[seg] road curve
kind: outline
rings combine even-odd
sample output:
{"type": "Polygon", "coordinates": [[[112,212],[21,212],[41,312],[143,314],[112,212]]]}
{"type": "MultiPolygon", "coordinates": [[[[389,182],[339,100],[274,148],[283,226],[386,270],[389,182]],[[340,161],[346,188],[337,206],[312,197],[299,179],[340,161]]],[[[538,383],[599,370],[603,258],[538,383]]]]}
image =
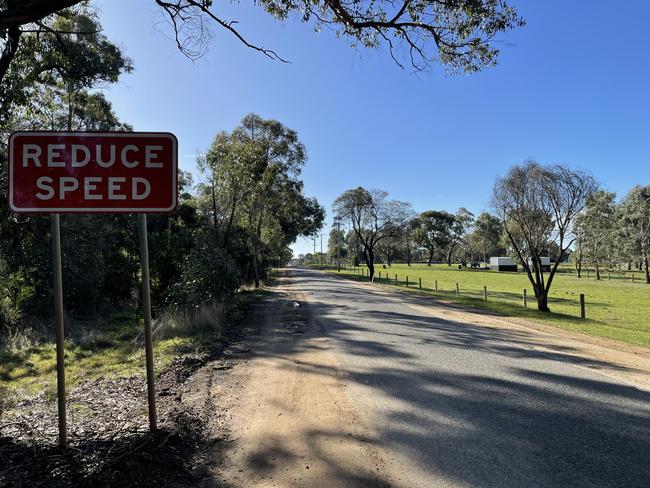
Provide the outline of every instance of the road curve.
{"type": "Polygon", "coordinates": [[[581,356],[572,342],[545,347],[545,335],[529,329],[492,327],[437,306],[404,294],[392,293],[319,272],[297,269],[281,280],[272,300],[263,345],[236,382],[241,401],[232,421],[234,441],[222,460],[216,479],[231,486],[351,487],[362,486],[430,487],[650,487],[650,392],[599,372],[625,368],[581,356]]]}

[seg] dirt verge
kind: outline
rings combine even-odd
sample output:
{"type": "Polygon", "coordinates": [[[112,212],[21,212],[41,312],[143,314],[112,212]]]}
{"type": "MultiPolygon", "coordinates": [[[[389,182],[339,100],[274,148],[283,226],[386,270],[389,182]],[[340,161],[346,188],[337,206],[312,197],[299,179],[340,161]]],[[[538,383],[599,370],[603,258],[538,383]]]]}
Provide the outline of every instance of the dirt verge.
{"type": "Polygon", "coordinates": [[[157,378],[156,384],[159,430],[154,433],[148,431],[145,378],[137,377],[110,380],[102,379],[80,384],[68,393],[69,448],[63,451],[56,445],[57,435],[56,400],[42,395],[23,401],[0,417],[0,487],[62,488],[67,487],[193,487],[202,475],[201,453],[207,444],[214,445],[216,431],[211,422],[214,412],[210,405],[193,402],[191,392],[195,374],[206,368],[218,373],[226,373],[232,362],[246,356],[246,341],[257,332],[256,319],[258,304],[254,304],[241,322],[228,328],[222,336],[200,352],[189,351],[174,360],[157,378]],[[210,438],[204,434],[210,425],[210,438]]]}

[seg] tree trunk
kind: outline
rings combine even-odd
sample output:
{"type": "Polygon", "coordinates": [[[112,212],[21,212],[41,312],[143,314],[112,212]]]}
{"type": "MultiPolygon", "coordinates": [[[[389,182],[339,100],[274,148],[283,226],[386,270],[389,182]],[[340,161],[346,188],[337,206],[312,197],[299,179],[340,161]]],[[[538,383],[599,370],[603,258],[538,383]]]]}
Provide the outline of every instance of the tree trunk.
{"type": "Polygon", "coordinates": [[[374,281],[375,268],[374,267],[374,253],[372,249],[368,249],[366,253],[366,262],[368,267],[369,275],[369,279],[370,281],[374,281]]]}
{"type": "Polygon", "coordinates": [[[548,296],[544,293],[542,296],[537,299],[538,305],[538,310],[544,312],[550,312],[550,308],[548,306],[548,296]]]}
{"type": "Polygon", "coordinates": [[[458,242],[453,242],[450,247],[447,256],[447,262],[448,266],[451,266],[452,262],[453,252],[458,242]]]}
{"type": "Polygon", "coordinates": [[[224,239],[223,246],[226,253],[228,250],[230,236],[235,214],[237,202],[237,198],[233,198],[233,201],[231,209],[227,226],[224,235],[224,239]]]}
{"type": "Polygon", "coordinates": [[[649,261],[648,257],[647,252],[644,251],[645,272],[646,278],[646,283],[649,284],[650,284],[650,278],[649,261]]]}
{"type": "Polygon", "coordinates": [[[550,312],[550,309],[548,305],[548,294],[546,290],[542,290],[540,291],[538,286],[535,286],[534,289],[538,307],[538,310],[544,312],[550,312]]]}
{"type": "Polygon", "coordinates": [[[253,275],[254,279],[254,285],[255,289],[260,287],[260,282],[257,263],[257,258],[256,251],[254,251],[252,258],[253,275]]]}
{"type": "Polygon", "coordinates": [[[217,211],[216,196],[215,189],[214,178],[212,178],[211,186],[212,200],[213,219],[214,231],[215,244],[218,245],[219,238],[218,233],[218,218],[217,211]]]}
{"type": "Polygon", "coordinates": [[[576,261],[576,266],[577,278],[581,278],[581,268],[582,266],[581,259],[580,259],[576,261]]]}
{"type": "Polygon", "coordinates": [[[6,37],[4,50],[0,56],[0,82],[2,81],[9,68],[10,65],[18,49],[20,39],[22,32],[18,26],[11,26],[7,31],[7,37],[6,37]]]}
{"type": "Polygon", "coordinates": [[[262,206],[259,213],[260,213],[259,217],[254,234],[253,245],[253,264],[254,280],[254,284],[255,288],[260,288],[260,280],[257,260],[258,254],[258,249],[259,241],[261,234],[263,215],[264,210],[262,206]]]}
{"type": "Polygon", "coordinates": [[[598,262],[597,264],[596,262],[595,266],[596,270],[596,279],[599,280],[601,279],[600,271],[598,262]]]}
{"type": "Polygon", "coordinates": [[[253,271],[254,285],[255,289],[260,287],[260,282],[258,268],[257,260],[258,242],[258,238],[256,232],[253,237],[252,254],[252,263],[253,271]]]}
{"type": "Polygon", "coordinates": [[[426,265],[431,266],[432,264],[432,262],[434,251],[432,248],[429,253],[428,262],[428,264],[426,265]]]}

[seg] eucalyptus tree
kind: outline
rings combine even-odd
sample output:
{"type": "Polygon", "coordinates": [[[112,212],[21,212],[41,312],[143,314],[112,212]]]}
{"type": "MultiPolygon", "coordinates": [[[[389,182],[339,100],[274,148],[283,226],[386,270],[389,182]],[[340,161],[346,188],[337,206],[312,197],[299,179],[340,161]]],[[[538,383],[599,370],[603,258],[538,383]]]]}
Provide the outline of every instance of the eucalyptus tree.
{"type": "Polygon", "coordinates": [[[388,200],[388,193],[378,189],[368,190],[362,187],[347,190],[336,199],[333,206],[335,217],[342,222],[349,222],[362,251],[363,258],[368,267],[370,280],[374,280],[377,245],[385,239],[399,237],[405,224],[404,202],[388,200]]]}
{"type": "Polygon", "coordinates": [[[463,207],[462,207],[453,215],[454,219],[450,229],[450,238],[446,256],[448,266],[451,266],[454,251],[459,244],[465,241],[468,233],[473,224],[474,216],[470,211],[463,207]]]}
{"type": "Polygon", "coordinates": [[[542,166],[531,160],[520,166],[513,166],[505,176],[497,178],[493,189],[492,206],[503,224],[504,232],[516,257],[524,269],[533,288],[539,311],[550,311],[548,304],[549,291],[559,265],[571,247],[575,238],[572,233],[576,218],[584,209],[590,196],[597,190],[597,184],[593,177],[582,171],[573,170],[561,165],[542,166]],[[541,258],[549,247],[550,242],[558,246],[558,256],[547,277],[541,265],[541,258]]]}
{"type": "Polygon", "coordinates": [[[413,208],[411,203],[407,202],[398,202],[396,212],[398,218],[402,223],[400,237],[400,247],[408,266],[411,266],[415,244],[414,240],[415,220],[417,215],[413,208]]]}
{"type": "Polygon", "coordinates": [[[200,160],[200,167],[207,175],[209,196],[215,237],[226,251],[234,251],[230,244],[234,233],[243,234],[247,248],[246,256],[250,264],[251,274],[256,286],[260,284],[261,270],[260,265],[269,260],[284,261],[288,256],[287,246],[299,235],[308,236],[319,230],[324,219],[324,211],[317,201],[304,196],[300,174],[306,159],[305,149],[296,132],[277,121],[264,119],[255,113],[244,116],[239,126],[231,132],[221,132],[215,138],[210,148],[200,160]]]}
{"type": "Polygon", "coordinates": [[[363,248],[356,233],[351,229],[349,229],[346,234],[345,239],[348,251],[348,259],[351,265],[358,266],[363,258],[363,248]]]}
{"type": "Polygon", "coordinates": [[[401,237],[397,236],[391,236],[384,239],[377,243],[376,250],[376,256],[380,258],[380,261],[390,267],[398,259],[401,248],[401,237]]]}
{"type": "Polygon", "coordinates": [[[103,87],[117,81],[121,75],[133,69],[132,62],[102,32],[101,24],[95,12],[89,8],[80,7],[52,15],[40,23],[42,28],[54,33],[65,32],[70,34],[56,36],[30,32],[22,35],[22,47],[7,73],[4,81],[0,86],[0,125],[7,125],[11,116],[29,128],[68,129],[78,128],[84,121],[84,110],[79,108],[87,106],[89,110],[110,112],[110,105],[101,94],[87,92],[92,88],[103,87]]]}
{"type": "Polygon", "coordinates": [[[431,210],[420,213],[414,222],[414,239],[417,245],[427,250],[428,256],[428,266],[431,266],[436,251],[446,253],[450,246],[452,241],[452,231],[455,221],[454,215],[444,211],[435,211],[431,210]]]}
{"type": "MultiPolygon", "coordinates": [[[[101,33],[101,25],[91,9],[81,8],[48,17],[42,23],[42,27],[50,30],[69,29],[76,33],[60,38],[29,32],[22,34],[22,48],[15,56],[0,87],[0,143],[5,143],[10,132],[17,130],[76,129],[83,130],[123,130],[131,127],[119,120],[110,103],[102,94],[91,90],[116,81],[120,75],[132,69],[131,63],[111,41],[101,33]]],[[[104,305],[131,299],[137,268],[137,257],[131,228],[127,216],[105,216],[71,215],[62,219],[63,264],[66,274],[75,277],[66,284],[66,305],[77,313],[92,313],[104,305]]],[[[0,283],[0,288],[10,288],[20,282],[20,289],[11,290],[11,294],[21,294],[24,312],[40,317],[47,316],[51,275],[47,221],[39,216],[11,214],[6,206],[0,206],[0,258],[4,263],[8,278],[0,283]]],[[[0,195],[1,199],[6,190],[6,164],[0,163],[0,195]]]]}
{"type": "Polygon", "coordinates": [[[502,222],[496,217],[487,212],[482,212],[474,222],[474,228],[468,238],[471,248],[479,253],[484,262],[487,262],[489,256],[503,252],[500,244],[503,231],[502,222]]]}
{"type": "Polygon", "coordinates": [[[327,252],[328,258],[330,262],[337,262],[338,259],[343,260],[347,259],[348,255],[348,246],[346,240],[346,234],[345,230],[340,228],[340,226],[336,226],[331,229],[328,237],[327,252]]]}
{"type": "MultiPolygon", "coordinates": [[[[312,25],[317,30],[324,28],[335,30],[338,37],[347,39],[351,45],[369,48],[385,48],[396,63],[401,66],[408,64],[417,71],[436,64],[444,65],[451,71],[475,72],[496,64],[499,53],[495,39],[499,34],[524,25],[524,21],[506,0],[402,0],[396,3],[390,0],[342,2],[338,0],[262,0],[254,4],[282,22],[295,17],[312,25]]],[[[213,26],[224,29],[245,45],[273,59],[285,61],[280,54],[250,39],[242,30],[236,19],[230,19],[218,13],[213,0],[151,0],[168,18],[178,49],[190,58],[197,58],[205,54],[212,36],[211,30],[213,26]]],[[[0,83],[21,47],[24,33],[38,32],[41,39],[61,39],[75,31],[51,29],[47,24],[50,17],[71,7],[86,4],[85,0],[0,0],[0,83]]],[[[125,16],[130,12],[125,6],[125,16]]]]}
{"type": "Polygon", "coordinates": [[[650,185],[644,186],[636,185],[628,194],[621,203],[621,225],[622,231],[626,239],[639,257],[643,263],[646,277],[646,282],[650,285],[650,264],[649,260],[650,248],[650,185]]]}
{"type": "Polygon", "coordinates": [[[576,248],[580,254],[579,259],[586,257],[595,267],[597,280],[601,280],[600,268],[603,263],[611,258],[613,250],[616,226],[615,221],[616,210],[615,193],[598,190],[588,198],[585,210],[576,218],[576,225],[574,231],[574,235],[576,242],[576,248]]]}
{"type": "Polygon", "coordinates": [[[573,230],[574,242],[574,246],[570,256],[575,268],[577,278],[582,278],[582,269],[583,261],[585,258],[585,231],[584,227],[580,223],[578,218],[573,230]]]}
{"type": "Polygon", "coordinates": [[[409,267],[411,264],[413,249],[412,221],[416,213],[409,202],[395,201],[391,203],[394,222],[402,222],[395,230],[394,235],[388,237],[380,241],[377,245],[377,254],[383,258],[390,267],[395,260],[402,260],[406,261],[409,267]]]}

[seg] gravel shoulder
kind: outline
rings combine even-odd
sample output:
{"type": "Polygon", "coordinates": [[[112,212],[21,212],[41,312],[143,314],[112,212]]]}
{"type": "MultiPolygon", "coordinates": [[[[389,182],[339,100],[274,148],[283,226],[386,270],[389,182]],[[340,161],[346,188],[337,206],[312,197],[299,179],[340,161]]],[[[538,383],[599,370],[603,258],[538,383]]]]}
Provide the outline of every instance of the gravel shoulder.
{"type": "Polygon", "coordinates": [[[210,404],[214,444],[204,451],[201,487],[313,487],[328,486],[363,487],[497,486],[501,488],[563,486],[647,486],[650,475],[645,462],[650,441],[649,365],[647,350],[582,339],[582,335],[469,310],[414,295],[343,279],[310,270],[294,270],[280,278],[255,319],[260,334],[245,347],[251,356],[234,362],[225,375],[216,377],[209,366],[196,374],[183,397],[210,404]]]}
{"type": "Polygon", "coordinates": [[[238,363],[222,381],[215,382],[209,369],[194,376],[198,402],[205,393],[221,405],[219,419],[212,426],[216,433],[228,431],[227,439],[206,455],[206,475],[199,485],[203,487],[226,486],[242,487],[283,486],[300,487],[341,486],[352,487],[363,486],[374,487],[391,486],[389,472],[390,457],[379,444],[376,434],[363,416],[359,413],[347,394],[347,383],[323,333],[315,321],[303,294],[287,277],[280,279],[260,312],[261,335],[251,347],[256,351],[254,357],[238,363]]]}

